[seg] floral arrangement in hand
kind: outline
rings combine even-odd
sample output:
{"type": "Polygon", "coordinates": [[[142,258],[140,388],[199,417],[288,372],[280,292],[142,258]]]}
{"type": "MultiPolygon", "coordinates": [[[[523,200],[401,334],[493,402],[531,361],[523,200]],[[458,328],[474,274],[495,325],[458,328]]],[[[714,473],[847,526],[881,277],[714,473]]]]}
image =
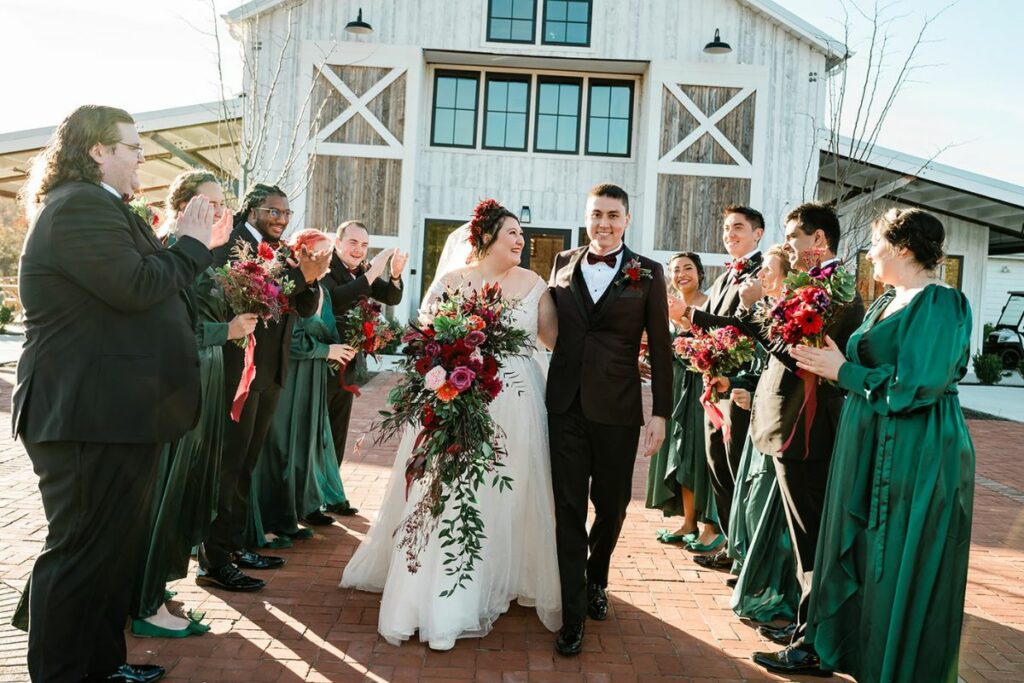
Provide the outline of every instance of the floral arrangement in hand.
{"type": "Polygon", "coordinates": [[[488,413],[488,405],[504,389],[499,373],[503,359],[525,353],[528,342],[526,331],[512,326],[512,310],[502,301],[500,287],[485,284],[479,291],[446,290],[438,300],[432,323],[423,326],[411,325],[403,336],[404,357],[399,363],[401,378],[389,395],[390,411],[381,411],[384,418],[378,427],[378,444],[410,427],[417,429],[413,452],[406,466],[406,494],[415,480],[421,481],[423,497],[402,524],[400,547],[405,547],[408,569],[414,573],[419,567],[418,556],[436,525],[442,525],[439,535],[446,549],[445,572],[454,578],[454,585],[440,594],[447,597],[471,580],[476,561],[480,560],[481,540],[484,536],[483,521],[476,506],[476,491],[489,478],[500,491],[511,487],[511,478],[497,471],[505,454],[501,441],[504,435],[488,413]],[[442,521],[445,509],[456,511],[442,521]]]}
{"type": "MultiPolygon", "coordinates": [[[[343,342],[376,358],[378,353],[394,341],[395,333],[389,322],[382,317],[382,305],[362,294],[357,300],[357,304],[346,313],[344,329],[348,332],[343,342]]],[[[360,392],[357,387],[346,385],[344,381],[344,371],[347,364],[329,360],[329,365],[338,373],[341,387],[359,396],[360,392]]]]}
{"type": "Polygon", "coordinates": [[[853,301],[855,294],[855,277],[835,261],[824,267],[820,265],[822,254],[821,250],[809,250],[802,255],[803,261],[818,264],[806,271],[791,271],[784,281],[784,291],[760,317],[761,321],[767,325],[768,336],[774,339],[781,339],[787,344],[820,347],[824,344],[825,332],[830,322],[841,308],[853,301]]]}
{"type": "MultiPolygon", "coordinates": [[[[736,373],[745,365],[753,360],[755,348],[753,340],[739,331],[735,326],[730,325],[706,331],[698,327],[691,328],[691,335],[679,335],[673,342],[674,352],[688,363],[688,370],[703,374],[706,386],[711,378],[731,375],[736,373]]],[[[713,403],[719,400],[717,392],[708,384],[708,400],[713,403]]]]}

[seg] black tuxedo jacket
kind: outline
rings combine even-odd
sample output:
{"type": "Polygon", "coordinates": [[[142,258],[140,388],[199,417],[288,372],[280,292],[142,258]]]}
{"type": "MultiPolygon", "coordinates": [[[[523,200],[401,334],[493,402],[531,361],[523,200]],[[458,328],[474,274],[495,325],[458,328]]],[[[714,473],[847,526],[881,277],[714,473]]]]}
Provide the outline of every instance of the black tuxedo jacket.
{"type": "Polygon", "coordinates": [[[703,329],[721,326],[728,324],[739,325],[739,321],[734,318],[735,314],[740,305],[739,290],[743,283],[750,279],[755,277],[762,264],[762,255],[760,251],[749,259],[747,264],[737,281],[729,270],[723,273],[716,279],[708,293],[709,297],[707,309],[694,309],[692,320],[693,324],[703,329]],[[732,318],[729,322],[722,320],[723,317],[732,318]]]}
{"type": "Polygon", "coordinates": [[[594,422],[626,426],[642,425],[644,421],[638,360],[641,337],[646,329],[652,370],[653,415],[668,418],[672,410],[672,355],[668,318],[666,284],[661,265],[624,247],[620,270],[599,302],[591,302],[581,280],[580,263],[588,247],[560,252],[556,257],[549,285],[557,309],[558,333],[548,375],[546,402],[550,413],[561,414],[567,411],[578,393],[584,415],[594,422]],[[642,267],[650,270],[652,277],[628,284],[621,271],[632,258],[639,258],[642,267]]]}
{"type": "MultiPolygon", "coordinates": [[[[331,298],[332,311],[335,317],[339,338],[344,342],[347,332],[344,319],[348,311],[355,307],[359,297],[365,295],[385,305],[396,305],[401,302],[403,291],[401,279],[397,284],[391,281],[388,273],[371,283],[363,273],[362,267],[358,268],[355,274],[349,271],[336,253],[333,253],[329,271],[322,283],[327,289],[331,298]]],[[[359,365],[365,363],[364,354],[360,354],[354,362],[347,364],[345,371],[346,383],[351,383],[359,365]]]]}
{"type": "Polygon", "coordinates": [[[18,284],[25,311],[26,342],[18,368],[18,382],[13,397],[13,432],[29,443],[64,441],[108,443],[154,443],[174,441],[194,425],[197,417],[200,393],[198,361],[190,298],[192,281],[209,265],[212,257],[204,244],[185,236],[168,250],[155,238],[150,227],[102,186],[84,182],[65,182],[48,193],[30,227],[21,259],[18,284]]]}
{"type": "MultiPolygon", "coordinates": [[[[278,322],[269,321],[265,327],[262,322],[257,324],[254,333],[256,344],[254,359],[256,375],[250,387],[255,390],[262,390],[274,384],[283,387],[287,378],[291,336],[295,314],[305,318],[315,313],[317,305],[317,289],[308,288],[300,268],[287,269],[286,274],[296,284],[290,299],[296,313],[287,314],[278,322]]],[[[230,391],[229,401],[233,395],[244,365],[244,351],[234,344],[224,344],[223,350],[226,384],[230,391]]],[[[226,244],[213,251],[214,266],[219,267],[232,259],[231,252],[239,239],[251,244],[254,253],[259,243],[243,223],[234,228],[226,244]]]]}

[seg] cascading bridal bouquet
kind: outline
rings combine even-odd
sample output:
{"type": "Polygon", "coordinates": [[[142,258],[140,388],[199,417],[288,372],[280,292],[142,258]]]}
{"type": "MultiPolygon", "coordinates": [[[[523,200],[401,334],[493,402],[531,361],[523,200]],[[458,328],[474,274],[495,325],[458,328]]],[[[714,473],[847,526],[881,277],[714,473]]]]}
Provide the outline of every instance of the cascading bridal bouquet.
{"type": "Polygon", "coordinates": [[[753,360],[755,348],[753,340],[739,331],[735,326],[730,325],[706,331],[698,327],[692,327],[690,336],[680,335],[673,342],[674,352],[688,363],[688,370],[702,374],[704,378],[705,389],[701,397],[700,401],[713,426],[717,429],[722,429],[727,440],[729,435],[729,425],[725,422],[723,414],[716,404],[720,398],[710,380],[715,377],[720,377],[735,374],[745,365],[753,360]]]}
{"type": "MultiPolygon", "coordinates": [[[[344,327],[347,333],[343,342],[376,358],[376,354],[394,340],[395,334],[388,322],[382,316],[382,305],[362,294],[357,300],[357,304],[346,313],[344,327]]],[[[358,387],[345,384],[344,375],[347,362],[330,361],[329,365],[338,373],[341,387],[359,397],[361,393],[358,387]]]]}
{"type": "MultiPolygon", "coordinates": [[[[295,285],[285,273],[289,252],[284,246],[276,250],[265,243],[261,243],[254,254],[250,243],[239,240],[231,252],[234,258],[214,271],[214,278],[223,290],[225,300],[236,314],[254,313],[263,321],[265,327],[270,320],[277,322],[289,309],[289,295],[294,291],[295,285]]],[[[256,371],[254,361],[256,340],[254,334],[233,341],[245,351],[243,371],[232,404],[230,414],[233,421],[238,421],[256,371]]]]}
{"type": "Polygon", "coordinates": [[[481,557],[481,540],[485,537],[482,519],[476,504],[476,492],[489,476],[491,485],[503,491],[511,487],[513,480],[497,471],[506,452],[501,444],[504,434],[488,413],[488,406],[504,388],[499,373],[503,359],[524,353],[528,345],[527,332],[511,325],[512,311],[502,300],[500,287],[485,284],[479,291],[446,290],[437,302],[434,320],[426,326],[410,325],[402,340],[406,345],[399,367],[403,376],[389,394],[390,411],[380,411],[384,418],[378,426],[377,444],[412,426],[418,431],[406,469],[406,496],[414,480],[422,483],[423,496],[402,524],[400,547],[404,547],[410,573],[420,568],[418,557],[438,523],[446,557],[444,561],[446,575],[455,577],[453,586],[440,594],[446,598],[471,580],[475,564],[481,557]],[[457,513],[442,521],[442,514],[449,508],[457,513]]]}

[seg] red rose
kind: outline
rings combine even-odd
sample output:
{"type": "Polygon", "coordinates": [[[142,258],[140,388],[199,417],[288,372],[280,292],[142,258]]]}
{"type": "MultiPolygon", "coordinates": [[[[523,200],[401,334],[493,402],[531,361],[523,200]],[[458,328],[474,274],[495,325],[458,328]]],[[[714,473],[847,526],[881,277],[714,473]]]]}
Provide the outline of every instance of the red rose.
{"type": "Polygon", "coordinates": [[[425,428],[433,428],[437,422],[436,414],[430,405],[424,405],[421,421],[425,428]]]}
{"type": "Polygon", "coordinates": [[[498,369],[498,365],[496,359],[490,355],[485,355],[483,361],[483,367],[481,373],[484,377],[489,378],[496,376],[498,369]]]}
{"type": "Polygon", "coordinates": [[[414,367],[417,373],[424,376],[433,366],[433,360],[429,357],[421,357],[415,362],[414,367]]]}
{"type": "Polygon", "coordinates": [[[626,270],[626,274],[629,279],[635,282],[639,280],[640,276],[640,268],[629,268],[626,270]]]}

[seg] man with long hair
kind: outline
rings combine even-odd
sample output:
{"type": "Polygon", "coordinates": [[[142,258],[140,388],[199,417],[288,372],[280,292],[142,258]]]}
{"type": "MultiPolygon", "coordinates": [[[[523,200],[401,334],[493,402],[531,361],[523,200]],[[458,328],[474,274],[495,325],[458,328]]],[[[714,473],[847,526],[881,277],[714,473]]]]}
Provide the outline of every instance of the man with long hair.
{"type": "Polygon", "coordinates": [[[28,667],[33,682],[77,682],[89,678],[122,681],[152,681],[164,674],[159,666],[127,666],[124,627],[142,558],[145,532],[161,448],[186,432],[197,419],[200,387],[189,286],[211,262],[210,248],[224,243],[227,231],[213,229],[213,211],[205,197],[191,201],[178,222],[178,243],[164,249],[151,230],[125,203],[139,185],[137,169],[144,160],[141,140],[130,115],[121,109],[88,105],[78,108],[59,125],[37,162],[21,195],[31,222],[20,263],[19,286],[25,313],[26,342],[19,364],[12,414],[13,432],[21,438],[37,475],[48,526],[47,541],[33,568],[30,585],[28,667]]]}

